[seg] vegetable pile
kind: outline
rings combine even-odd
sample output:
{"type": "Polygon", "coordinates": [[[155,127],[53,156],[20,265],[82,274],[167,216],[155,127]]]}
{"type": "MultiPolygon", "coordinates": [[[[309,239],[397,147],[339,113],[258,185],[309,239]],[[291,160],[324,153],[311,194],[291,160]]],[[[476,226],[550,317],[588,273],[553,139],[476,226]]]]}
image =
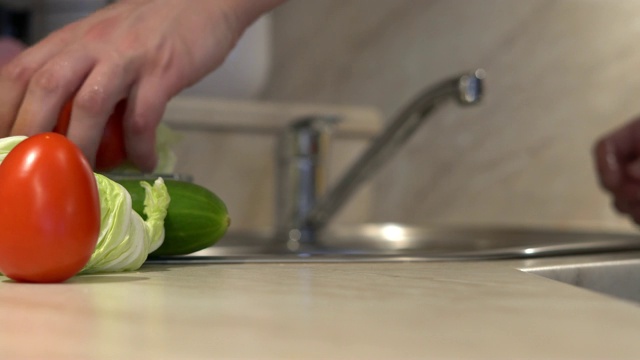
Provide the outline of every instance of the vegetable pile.
{"type": "MultiPolygon", "coordinates": [[[[225,203],[208,189],[192,183],[157,178],[154,182],[147,179],[113,181],[105,175],[94,172],[77,146],[64,136],[66,125],[59,123],[58,132],[45,133],[30,137],[16,136],[0,139],[0,273],[16,281],[25,282],[62,282],[78,274],[129,271],[138,270],[149,256],[169,256],[189,254],[213,245],[225,234],[230,222],[225,203]]],[[[177,139],[168,128],[160,126],[158,130],[158,146],[159,166],[155,172],[171,172],[175,163],[175,157],[169,147],[177,139]]],[[[117,171],[135,174],[135,170],[120,158],[109,165],[117,167],[117,171]]]]}
{"type": "MultiPolygon", "coordinates": [[[[56,133],[46,133],[29,137],[17,136],[0,139],[0,272],[13,280],[24,282],[62,282],[79,273],[95,273],[138,270],[150,254],[160,248],[165,238],[165,221],[170,202],[170,196],[162,177],[152,182],[138,181],[138,189],[129,182],[127,186],[136,194],[136,210],[129,191],[120,184],[103,175],[93,172],[80,150],[64,136],[56,133]]],[[[206,215],[218,223],[207,225],[218,229],[205,246],[211,245],[223,235],[229,223],[225,204],[212,194],[217,201],[216,215],[206,215]]],[[[174,216],[177,222],[170,230],[175,234],[181,226],[179,216],[174,216]]],[[[203,248],[191,244],[190,252],[203,248]]]]}

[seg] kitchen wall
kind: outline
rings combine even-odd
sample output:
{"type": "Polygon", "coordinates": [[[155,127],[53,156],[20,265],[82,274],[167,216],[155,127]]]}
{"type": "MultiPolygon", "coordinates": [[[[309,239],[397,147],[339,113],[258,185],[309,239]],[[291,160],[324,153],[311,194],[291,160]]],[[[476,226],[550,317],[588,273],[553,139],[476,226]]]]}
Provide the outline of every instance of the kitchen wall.
{"type": "Polygon", "coordinates": [[[553,0],[392,0],[294,0],[274,12],[274,72],[261,98],[274,101],[375,106],[387,118],[424,86],[461,71],[482,66],[488,74],[487,99],[480,107],[461,109],[451,105],[442,110],[414,136],[393,162],[384,167],[375,179],[373,208],[369,220],[405,222],[415,224],[448,223],[481,224],[544,224],[561,227],[579,225],[601,228],[634,229],[628,222],[610,209],[608,198],[598,188],[592,167],[591,148],[596,138],[640,113],[640,1],[553,0]]]}
{"type": "MultiPolygon", "coordinates": [[[[589,226],[598,228],[635,229],[629,222],[611,210],[608,199],[596,184],[590,151],[595,139],[640,113],[640,1],[563,0],[291,0],[272,13],[273,45],[264,61],[272,66],[271,75],[256,104],[228,102],[233,110],[225,111],[226,102],[212,102],[211,117],[227,124],[245,116],[256,121],[289,120],[292,108],[332,113],[357,114],[352,118],[373,120],[387,119],[423,87],[464,70],[483,67],[488,73],[487,97],[481,107],[460,109],[450,105],[436,114],[348,207],[336,222],[395,221],[421,225],[436,223],[487,224],[543,224],[555,226],[589,226]],[[265,107],[272,110],[269,116],[261,116],[265,107]],[[370,106],[383,115],[366,110],[370,106]]],[[[195,173],[197,180],[217,191],[230,206],[236,229],[269,228],[273,218],[274,178],[273,159],[274,137],[253,131],[224,131],[207,135],[191,134],[182,142],[179,152],[185,172],[195,173]]],[[[339,144],[336,150],[337,168],[344,169],[363,147],[362,141],[339,144]]],[[[48,29],[83,15],[61,7],[50,19],[36,22],[48,29]]],[[[225,66],[237,69],[236,51],[225,66]]],[[[221,71],[207,83],[219,85],[221,71]]],[[[261,78],[249,93],[264,85],[261,78]]],[[[96,6],[104,0],[94,0],[85,6],[96,6]]],[[[192,96],[194,88],[184,93],[192,96]]],[[[236,78],[228,83],[240,84],[236,78]]]]}

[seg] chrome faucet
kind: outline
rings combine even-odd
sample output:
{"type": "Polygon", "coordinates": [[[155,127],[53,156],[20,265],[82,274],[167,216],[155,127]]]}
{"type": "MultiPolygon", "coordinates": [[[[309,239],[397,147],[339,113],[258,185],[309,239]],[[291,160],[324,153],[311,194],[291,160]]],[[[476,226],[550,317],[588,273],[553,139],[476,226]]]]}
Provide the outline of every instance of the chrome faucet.
{"type": "Polygon", "coordinates": [[[327,154],[333,126],[338,120],[332,117],[320,116],[311,116],[294,122],[280,137],[278,152],[277,226],[280,237],[285,236],[288,240],[287,247],[293,251],[300,250],[301,246],[314,246],[317,235],[348,200],[362,183],[366,181],[407,142],[410,137],[433,111],[448,100],[453,98],[460,105],[475,105],[481,100],[483,93],[484,70],[479,69],[444,81],[423,91],[399,113],[375,139],[330,191],[326,192],[326,170],[327,154]]]}

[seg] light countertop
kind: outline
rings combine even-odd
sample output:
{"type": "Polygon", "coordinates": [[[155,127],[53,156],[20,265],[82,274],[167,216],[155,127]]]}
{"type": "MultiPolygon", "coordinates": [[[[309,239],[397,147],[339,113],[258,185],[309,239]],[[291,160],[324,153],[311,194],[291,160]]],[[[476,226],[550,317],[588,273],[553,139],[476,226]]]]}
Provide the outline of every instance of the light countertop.
{"type": "Polygon", "coordinates": [[[137,272],[105,275],[78,276],[63,284],[19,284],[0,277],[0,359],[200,359],[223,358],[422,359],[464,358],[469,359],[640,359],[640,306],[520,271],[523,261],[491,261],[485,262],[270,264],[148,265],[137,272]]]}

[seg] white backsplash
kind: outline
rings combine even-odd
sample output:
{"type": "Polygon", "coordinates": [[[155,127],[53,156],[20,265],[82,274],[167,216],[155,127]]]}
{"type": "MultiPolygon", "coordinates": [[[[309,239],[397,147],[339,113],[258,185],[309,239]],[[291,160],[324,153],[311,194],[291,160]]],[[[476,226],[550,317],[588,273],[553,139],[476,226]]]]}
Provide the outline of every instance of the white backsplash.
{"type": "Polygon", "coordinates": [[[286,3],[274,13],[274,71],[263,98],[268,100],[375,106],[387,118],[425,86],[464,70],[483,67],[489,75],[485,103],[474,109],[445,108],[417,133],[395,160],[376,177],[371,220],[406,222],[416,224],[444,223],[487,224],[543,224],[561,227],[579,225],[599,228],[632,229],[631,224],[612,210],[608,199],[598,187],[592,165],[591,148],[596,138],[640,113],[640,1],[480,0],[298,0],[286,3]]]}

